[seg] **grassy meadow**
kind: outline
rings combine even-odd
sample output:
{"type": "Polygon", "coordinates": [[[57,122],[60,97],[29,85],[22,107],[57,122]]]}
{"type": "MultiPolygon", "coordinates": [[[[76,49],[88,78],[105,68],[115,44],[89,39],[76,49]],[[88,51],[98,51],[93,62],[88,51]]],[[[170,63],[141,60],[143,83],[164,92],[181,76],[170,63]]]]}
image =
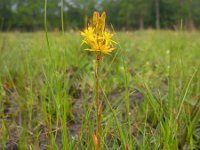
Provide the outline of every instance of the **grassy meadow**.
{"type": "MultiPolygon", "coordinates": [[[[102,123],[102,150],[129,150],[140,149],[144,150],[159,149],[167,150],[186,149],[200,149],[200,32],[182,32],[145,30],[147,31],[125,32],[116,32],[114,38],[117,42],[116,49],[111,55],[107,55],[103,57],[100,79],[100,85],[101,89],[100,98],[103,102],[102,123]]],[[[78,32],[67,32],[63,34],[59,32],[52,33],[48,33],[49,47],[44,32],[28,33],[11,32],[9,33],[0,33],[0,149],[11,149],[30,150],[49,149],[54,150],[58,149],[69,150],[94,150],[95,146],[92,138],[92,134],[95,130],[95,75],[94,71],[95,65],[95,54],[83,50],[84,46],[80,46],[82,38],[78,32]]]]}

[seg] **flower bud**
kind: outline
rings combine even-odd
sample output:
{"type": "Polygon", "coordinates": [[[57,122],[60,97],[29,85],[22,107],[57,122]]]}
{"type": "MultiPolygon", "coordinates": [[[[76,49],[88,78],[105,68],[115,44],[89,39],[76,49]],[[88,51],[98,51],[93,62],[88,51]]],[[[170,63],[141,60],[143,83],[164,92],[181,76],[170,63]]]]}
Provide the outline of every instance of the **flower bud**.
{"type": "Polygon", "coordinates": [[[99,18],[99,14],[96,10],[93,14],[93,25],[96,26],[97,26],[99,18]]]}

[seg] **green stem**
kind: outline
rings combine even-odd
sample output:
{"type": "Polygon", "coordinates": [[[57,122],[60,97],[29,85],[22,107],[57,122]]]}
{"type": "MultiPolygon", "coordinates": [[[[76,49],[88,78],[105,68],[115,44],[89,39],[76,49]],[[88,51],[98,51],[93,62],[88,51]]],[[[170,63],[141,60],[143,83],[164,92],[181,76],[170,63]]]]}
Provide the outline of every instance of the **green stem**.
{"type": "Polygon", "coordinates": [[[64,2],[65,1],[61,0],[61,21],[62,33],[64,36],[64,2]]]}
{"type": "Polygon", "coordinates": [[[52,55],[50,47],[48,35],[47,30],[47,0],[45,0],[44,11],[44,26],[46,39],[48,48],[49,55],[51,62],[52,60],[52,55]]]}
{"type": "Polygon", "coordinates": [[[99,79],[100,69],[101,53],[97,53],[96,58],[96,69],[95,73],[96,81],[96,125],[97,123],[96,135],[98,140],[97,147],[96,145],[97,149],[95,150],[100,150],[101,148],[100,149],[101,145],[101,120],[102,108],[102,104],[99,99],[99,94],[100,90],[99,85],[99,79]]]}

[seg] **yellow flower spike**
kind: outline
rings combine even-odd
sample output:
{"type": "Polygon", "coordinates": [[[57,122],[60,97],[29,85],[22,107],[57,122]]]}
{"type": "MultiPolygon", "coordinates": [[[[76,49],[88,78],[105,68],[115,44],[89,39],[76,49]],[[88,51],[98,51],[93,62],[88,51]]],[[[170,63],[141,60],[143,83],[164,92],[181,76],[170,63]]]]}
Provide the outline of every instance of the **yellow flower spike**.
{"type": "Polygon", "coordinates": [[[96,26],[97,26],[99,17],[99,14],[96,10],[93,14],[93,25],[96,26]]]}
{"type": "Polygon", "coordinates": [[[105,28],[105,24],[106,14],[104,11],[99,19],[99,27],[101,32],[104,32],[105,28]]]}
{"type": "Polygon", "coordinates": [[[106,14],[104,11],[100,16],[98,12],[95,11],[93,14],[93,20],[92,25],[89,25],[81,34],[84,38],[82,42],[82,44],[85,44],[89,46],[89,48],[84,49],[86,50],[96,52],[104,53],[105,54],[109,54],[114,50],[113,45],[113,43],[117,43],[112,40],[113,34],[110,33],[105,31],[105,24],[106,14]]]}

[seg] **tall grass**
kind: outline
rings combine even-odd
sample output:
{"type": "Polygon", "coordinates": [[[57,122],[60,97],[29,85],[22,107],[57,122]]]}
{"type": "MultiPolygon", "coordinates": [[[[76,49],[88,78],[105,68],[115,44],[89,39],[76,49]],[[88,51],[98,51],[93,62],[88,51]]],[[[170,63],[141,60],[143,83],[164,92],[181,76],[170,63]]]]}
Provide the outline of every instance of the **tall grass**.
{"type": "MultiPolygon", "coordinates": [[[[199,66],[200,62],[199,58],[200,36],[199,32],[191,32],[149,31],[127,32],[120,32],[116,33],[117,40],[120,44],[113,55],[104,60],[104,65],[102,65],[102,79],[101,86],[103,98],[102,132],[103,149],[199,149],[199,140],[200,102],[199,98],[200,88],[200,75],[199,66]]],[[[0,132],[0,148],[6,148],[17,147],[21,149],[94,149],[92,136],[95,126],[93,123],[95,119],[95,96],[92,91],[94,90],[94,71],[95,64],[93,56],[82,51],[80,44],[81,39],[78,32],[68,33],[62,37],[60,33],[47,33],[49,45],[53,57],[50,60],[49,50],[45,33],[40,32],[36,33],[19,33],[1,33],[0,38],[0,132]]]]}

